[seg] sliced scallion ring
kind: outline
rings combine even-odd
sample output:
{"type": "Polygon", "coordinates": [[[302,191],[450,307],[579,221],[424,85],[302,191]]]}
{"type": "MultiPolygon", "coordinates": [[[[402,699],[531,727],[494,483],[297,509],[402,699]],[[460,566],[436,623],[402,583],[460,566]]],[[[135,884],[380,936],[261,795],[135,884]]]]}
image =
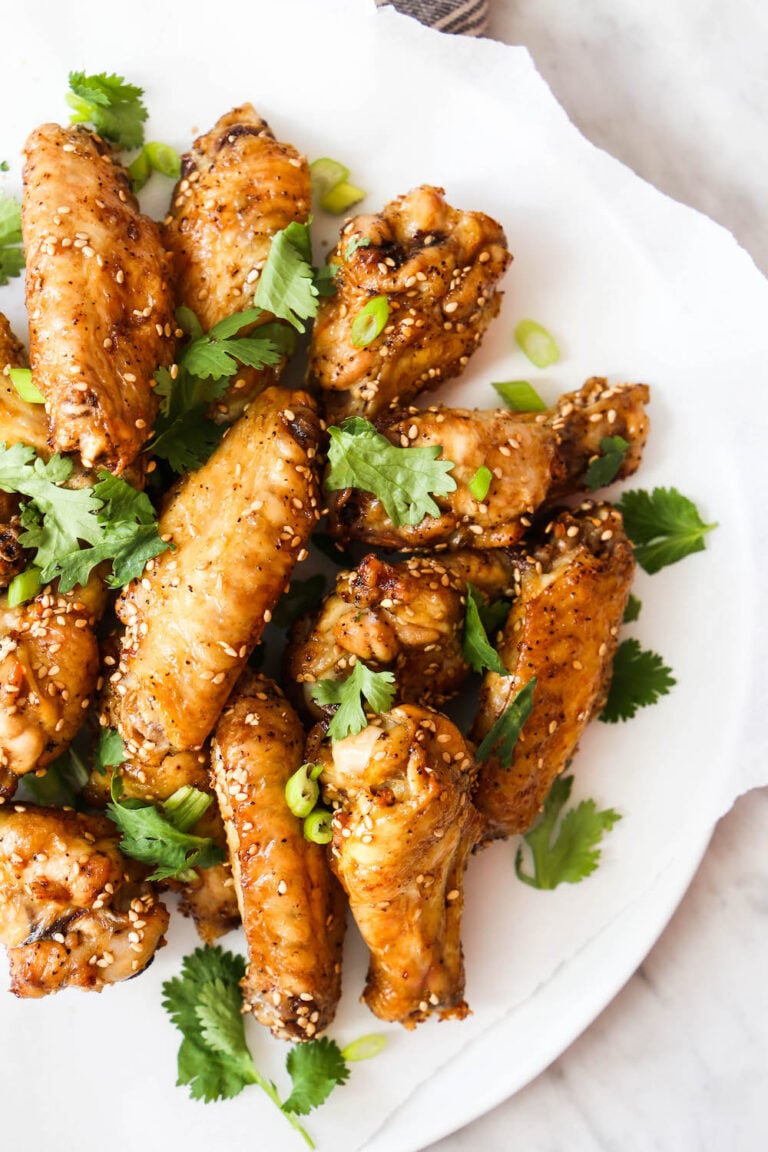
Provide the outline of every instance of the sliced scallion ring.
{"type": "Polygon", "coordinates": [[[332,820],[333,815],[330,811],[320,808],[316,808],[304,819],[303,830],[304,837],[311,842],[319,844],[329,844],[333,838],[332,820]]]}
{"type": "Polygon", "coordinates": [[[351,341],[354,346],[360,348],[366,347],[383,331],[389,316],[389,307],[388,298],[382,295],[373,298],[356,314],[351,327],[351,341]]]}
{"type": "Polygon", "coordinates": [[[547,407],[546,403],[528,381],[520,380],[505,382],[495,382],[492,386],[502,398],[509,409],[520,411],[544,411],[547,407]]]}
{"type": "Polygon", "coordinates": [[[341,215],[351,207],[365,198],[366,191],[346,181],[342,181],[318,201],[321,208],[330,214],[341,215]]]}
{"type": "Polygon", "coordinates": [[[476,472],[468,486],[471,493],[475,500],[480,501],[484,500],[488,493],[493,476],[492,472],[485,465],[481,465],[476,472]]]}
{"type": "Polygon", "coordinates": [[[128,173],[131,179],[133,189],[134,193],[140,191],[146,184],[150,178],[152,167],[145,148],[141,150],[128,167],[128,173]]]}
{"type": "Polygon", "coordinates": [[[189,785],[179,787],[163,804],[163,811],[179,832],[186,833],[196,823],[208,809],[213,800],[212,796],[189,785]]]}
{"type": "Polygon", "coordinates": [[[319,798],[319,786],[317,782],[317,777],[322,769],[317,765],[305,763],[291,775],[285,786],[285,797],[287,805],[294,816],[301,819],[308,817],[315,807],[319,798]]]}
{"type": "Polygon", "coordinates": [[[386,1037],[381,1034],[368,1034],[357,1039],[346,1046],[341,1052],[342,1057],[347,1063],[356,1062],[372,1058],[379,1054],[386,1046],[386,1037]]]}
{"type": "Polygon", "coordinates": [[[324,157],[313,161],[310,165],[310,175],[312,192],[319,202],[334,188],[348,179],[350,172],[348,168],[332,158],[324,157]]]}
{"type": "Polygon", "coordinates": [[[145,144],[143,151],[152,168],[168,178],[178,179],[181,173],[181,163],[179,153],[170,146],[160,142],[155,141],[145,144]]]}
{"type": "Polygon", "coordinates": [[[40,575],[40,569],[30,566],[11,580],[7,590],[7,603],[9,608],[25,603],[36,596],[41,586],[40,575]]]}
{"type": "Polygon", "coordinates": [[[9,368],[9,374],[10,380],[19,396],[24,400],[30,403],[39,404],[45,404],[45,397],[35,385],[32,381],[32,374],[31,369],[23,368],[9,368]]]}
{"type": "Polygon", "coordinates": [[[515,339],[518,345],[525,355],[536,367],[545,368],[557,362],[560,354],[558,347],[551,333],[538,322],[528,319],[523,319],[515,329],[515,339]]]}

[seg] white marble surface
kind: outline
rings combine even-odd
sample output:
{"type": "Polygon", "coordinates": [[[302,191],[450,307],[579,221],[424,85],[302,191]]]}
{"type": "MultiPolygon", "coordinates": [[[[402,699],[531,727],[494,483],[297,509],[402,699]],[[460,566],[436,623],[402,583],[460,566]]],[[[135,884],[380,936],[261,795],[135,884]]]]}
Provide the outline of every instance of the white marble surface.
{"type": "MultiPolygon", "coordinates": [[[[531,1152],[762,1152],[768,1145],[768,982],[765,975],[768,952],[768,789],[743,796],[719,824],[696,879],[666,931],[627,986],[584,1035],[534,1082],[482,1119],[433,1146],[430,1152],[505,1152],[516,1147],[531,1152]]],[[[668,194],[699,209],[730,229],[763,270],[768,272],[768,6],[764,0],[731,0],[728,6],[708,0],[594,0],[493,0],[490,36],[526,47],[575,124],[593,141],[668,194]]]]}

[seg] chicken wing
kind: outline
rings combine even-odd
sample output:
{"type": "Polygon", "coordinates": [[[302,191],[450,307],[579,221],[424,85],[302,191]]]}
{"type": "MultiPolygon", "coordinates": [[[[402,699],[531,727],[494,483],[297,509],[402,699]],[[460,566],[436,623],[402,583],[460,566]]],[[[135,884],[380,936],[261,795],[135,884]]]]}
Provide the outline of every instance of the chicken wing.
{"type": "Polygon", "coordinates": [[[113,159],[106,143],[86,130],[47,124],[34,131],[26,142],[22,220],[26,257],[26,294],[30,323],[30,358],[35,383],[46,397],[50,421],[50,444],[54,451],[79,453],[86,467],[104,466],[119,474],[131,463],[150,434],[157,405],[152,389],[154,369],[173,360],[175,320],[168,282],[169,259],[162,246],[157,225],[139,211],[126,170],[113,159]]]}
{"type": "MultiPolygon", "coordinates": [[[[223,319],[251,305],[260,272],[269,253],[272,237],[293,222],[306,223],[312,206],[308,162],[290,145],[276,141],[269,127],[248,103],[221,117],[211,131],[196,140],[191,151],[182,157],[182,170],[163,229],[164,241],[173,255],[178,301],[194,311],[206,331],[223,319]]],[[[285,360],[274,367],[258,370],[242,366],[234,383],[216,404],[212,415],[220,422],[230,423],[242,413],[246,404],[260,391],[280,378],[285,360]]],[[[268,313],[262,314],[259,324],[275,319],[268,313]]]]}
{"type": "Polygon", "coordinates": [[[295,563],[306,556],[306,542],[319,514],[319,493],[313,465],[321,428],[312,400],[305,394],[270,388],[258,396],[203,467],[184,478],[160,518],[158,531],[175,546],[147,565],[143,577],[127,586],[117,604],[118,615],[125,625],[117,667],[110,677],[103,713],[107,723],[120,729],[130,759],[149,764],[159,764],[168,753],[199,749],[213,728],[229,694],[287,582],[295,563]]]}
{"type": "Polygon", "coordinates": [[[380,214],[359,216],[344,225],[338,245],[328,261],[336,267],[336,294],[322,302],[313,330],[308,372],[308,381],[322,389],[328,417],[336,422],[354,414],[372,418],[461,373],[500,307],[501,295],[496,286],[512,260],[501,225],[483,213],[456,210],[446,203],[442,189],[423,185],[387,204],[380,214]],[[390,313],[384,330],[364,347],[354,345],[351,325],[363,307],[376,296],[386,296],[390,313]]]}
{"type": "Polygon", "coordinates": [[[18,997],[35,998],[70,987],[99,991],[105,986],[130,977],[145,968],[162,942],[169,914],[145,880],[143,868],[120,854],[115,826],[103,817],[17,804],[12,810],[0,810],[0,940],[8,949],[12,990],[18,997]]]}
{"type": "Polygon", "coordinates": [[[470,670],[462,651],[468,581],[490,599],[513,595],[512,566],[502,550],[493,553],[461,552],[435,557],[421,557],[390,564],[369,553],[356,569],[339,574],[334,592],[325,598],[317,616],[297,621],[286,655],[289,680],[301,686],[302,705],[317,719],[323,710],[311,700],[311,686],[320,679],[344,679],[357,658],[378,671],[389,669],[396,674],[398,701],[440,706],[456,694],[470,670]]]}
{"type": "Polygon", "coordinates": [[[227,834],[250,962],[243,983],[245,1004],[255,1017],[280,1038],[305,1040],[324,1030],[332,1021],[341,991],[341,952],[345,923],[344,896],[329,867],[326,849],[304,838],[301,821],[289,811],[284,786],[303,761],[304,732],[298,718],[275,683],[246,670],[240,678],[217,727],[213,743],[212,774],[227,834]]]}
{"type": "Polygon", "coordinates": [[[441,514],[436,517],[427,516],[415,526],[394,526],[378,497],[355,488],[329,493],[329,528],[341,540],[356,539],[389,549],[438,548],[499,548],[517,543],[531,523],[532,514],[542,505],[583,489],[585,473],[591,459],[599,453],[602,437],[620,435],[631,443],[616,478],[631,476],[639,464],[650,424],[644,410],[650,394],[646,384],[607,385],[603,378],[591,378],[580,391],[566,394],[546,413],[522,413],[503,410],[486,411],[439,408],[401,412],[376,422],[380,432],[394,444],[413,447],[442,446],[442,457],[455,462],[452,474],[458,487],[451,495],[434,497],[441,514]],[[481,465],[490,469],[494,477],[483,501],[475,499],[468,485],[481,465]]]}
{"type": "Polygon", "coordinates": [[[402,705],[380,716],[360,733],[321,747],[322,728],[310,735],[307,758],[321,762],[324,797],[335,806],[332,865],[348,896],[352,913],[371,954],[364,1000],[377,1017],[412,1028],[433,1012],[444,1018],[463,1018],[469,1010],[464,999],[464,968],[460,938],[464,871],[468,855],[482,833],[483,820],[470,801],[477,766],[467,745],[455,725],[439,714],[415,705],[402,705]]]}
{"type": "Polygon", "coordinates": [[[472,737],[479,744],[521,689],[535,677],[533,709],[520,734],[511,765],[505,768],[492,753],[481,769],[474,803],[487,816],[492,836],[504,836],[524,832],[533,823],[555,779],[574,754],[587,722],[601,711],[606,697],[619,631],[636,564],[618,512],[609,505],[586,503],[576,512],[560,511],[519,559],[518,594],[512,606],[498,651],[510,674],[506,677],[490,672],[485,675],[472,737]]]}
{"type": "Polygon", "coordinates": [[[102,581],[95,573],[86,585],[62,595],[49,585],[29,602],[10,609],[0,601],[0,798],[13,795],[18,777],[49,764],[68,746],[82,724],[84,713],[99,684],[99,655],[93,627],[103,611],[105,593],[102,581]]]}

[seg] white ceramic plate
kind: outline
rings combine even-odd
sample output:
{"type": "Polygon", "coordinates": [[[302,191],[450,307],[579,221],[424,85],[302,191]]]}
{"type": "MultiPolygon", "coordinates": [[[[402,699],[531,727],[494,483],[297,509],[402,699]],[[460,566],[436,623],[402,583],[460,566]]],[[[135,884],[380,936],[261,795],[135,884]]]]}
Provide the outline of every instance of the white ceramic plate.
{"type": "MultiPolygon", "coordinates": [[[[704,553],[637,585],[644,611],[631,633],[664,655],[679,680],[672,695],[625,726],[592,725],[576,761],[575,799],[590,795],[624,815],[606,842],[600,869],[588,882],[543,894],[526,888],[513,876],[514,845],[496,845],[469,863],[464,937],[472,1017],[462,1023],[426,1024],[414,1034],[380,1026],[357,1002],[366,971],[364,950],[353,934],[346,949],[344,998],[333,1034],[342,1044],[373,1029],[387,1032],[389,1048],[374,1061],[355,1067],[352,1078],[307,1125],[321,1149],[409,1152],[456,1128],[531,1079],[590,1022],[642,960],[688,884],[717,817],[740,788],[732,767],[743,720],[751,657],[745,624],[752,614],[749,476],[732,467],[738,451],[715,410],[726,362],[719,337],[755,323],[749,310],[725,314],[718,293],[725,277],[734,296],[748,279],[747,262],[721,230],[663,198],[585,142],[567,122],[521,51],[439,37],[359,0],[314,5],[308,0],[272,4],[190,3],[169,13],[147,0],[88,9],[86,23],[46,0],[29,15],[16,14],[15,45],[0,74],[0,105],[6,110],[0,152],[12,165],[1,186],[16,193],[20,185],[19,149],[27,132],[40,121],[64,118],[68,69],[114,70],[145,86],[151,117],[148,136],[183,148],[230,106],[251,99],[279,134],[314,156],[338,156],[369,191],[370,208],[422,181],[442,184],[451,203],[486,210],[504,223],[515,256],[502,312],[464,378],[445,388],[440,399],[489,407],[495,400],[489,381],[529,377],[549,400],[596,374],[651,383],[653,431],[638,485],[673,484],[697,500],[706,518],[722,522],[704,553]],[[512,328],[525,315],[543,321],[559,339],[562,361],[545,374],[532,369],[513,346],[512,328]],[[729,581],[729,626],[722,627],[720,588],[729,581]]],[[[174,1084],[178,1037],[160,1008],[161,986],[196,942],[190,925],[175,916],[168,944],[147,974],[100,997],[68,993],[35,1004],[0,998],[0,1083],[4,1084],[3,1129],[8,1146],[44,1146],[69,1132],[81,1152],[139,1152],[172,1144],[193,1152],[257,1146],[279,1152],[301,1146],[282,1118],[254,1088],[228,1104],[194,1104],[174,1084]]],[[[249,1034],[256,1062],[284,1087],[284,1047],[253,1026],[249,1034]]],[[[22,298],[18,287],[0,289],[0,305],[23,331],[22,298]]],[[[169,188],[157,177],[143,203],[160,216],[169,188]]],[[[317,237],[330,244],[338,223],[321,217],[317,237]]],[[[727,363],[746,380],[751,364],[727,363]]]]}

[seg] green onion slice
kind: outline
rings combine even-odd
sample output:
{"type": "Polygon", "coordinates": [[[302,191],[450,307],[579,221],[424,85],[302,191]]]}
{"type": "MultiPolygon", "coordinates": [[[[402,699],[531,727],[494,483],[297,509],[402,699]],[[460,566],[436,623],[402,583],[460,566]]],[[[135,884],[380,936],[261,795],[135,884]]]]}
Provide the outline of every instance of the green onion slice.
{"type": "Polygon", "coordinates": [[[357,1039],[346,1046],[341,1052],[342,1057],[347,1063],[356,1062],[372,1058],[379,1054],[386,1046],[386,1037],[381,1034],[368,1034],[357,1039]]]}
{"type": "Polygon", "coordinates": [[[356,314],[351,327],[351,341],[354,346],[360,348],[366,347],[383,331],[389,316],[389,307],[388,298],[382,295],[373,298],[356,314]]]}
{"type": "Polygon", "coordinates": [[[40,575],[40,569],[30,566],[11,580],[7,590],[7,603],[9,608],[15,607],[32,599],[36,596],[41,586],[40,575]]]}
{"type": "Polygon", "coordinates": [[[484,500],[488,493],[493,476],[492,472],[483,464],[477,471],[469,483],[469,489],[474,498],[478,501],[484,500]]]}
{"type": "Polygon", "coordinates": [[[179,788],[167,799],[163,803],[163,810],[178,831],[185,833],[200,819],[210,806],[213,800],[213,796],[188,785],[179,788]]]}
{"type": "Polygon", "coordinates": [[[509,409],[520,411],[544,411],[547,407],[546,403],[528,381],[520,380],[505,382],[494,382],[492,386],[502,398],[509,409]]]}
{"type": "Polygon", "coordinates": [[[317,778],[322,770],[321,766],[305,763],[295,772],[291,776],[285,785],[285,798],[288,806],[293,815],[301,819],[308,817],[315,807],[319,798],[319,787],[317,783],[317,778]]]}
{"type": "Polygon", "coordinates": [[[329,214],[340,215],[346,212],[349,208],[363,200],[366,195],[366,191],[346,181],[343,181],[319,200],[320,207],[329,214]]]}
{"type": "Polygon", "coordinates": [[[349,169],[332,158],[324,157],[313,161],[310,165],[310,176],[313,195],[321,202],[326,195],[338,185],[346,181],[350,174],[349,169]]]}
{"type": "Polygon", "coordinates": [[[131,179],[133,190],[135,193],[141,190],[145,186],[149,179],[151,174],[152,166],[146,151],[143,147],[128,167],[128,173],[131,179]]]}
{"type": "Polygon", "coordinates": [[[45,397],[37,387],[32,383],[32,374],[31,369],[23,368],[11,368],[9,371],[10,380],[19,396],[27,402],[37,404],[45,404],[45,397]]]}
{"type": "Polygon", "coordinates": [[[536,367],[545,368],[557,362],[560,354],[557,344],[549,331],[537,322],[529,319],[524,319],[517,326],[514,333],[516,342],[525,355],[536,367]]]}
{"type": "Polygon", "coordinates": [[[170,146],[156,141],[146,143],[143,150],[151,167],[166,177],[178,179],[181,173],[181,161],[178,152],[170,146]]]}
{"type": "Polygon", "coordinates": [[[303,830],[305,839],[318,844],[329,844],[333,838],[332,820],[333,815],[330,811],[320,808],[316,808],[304,819],[303,830]]]}

